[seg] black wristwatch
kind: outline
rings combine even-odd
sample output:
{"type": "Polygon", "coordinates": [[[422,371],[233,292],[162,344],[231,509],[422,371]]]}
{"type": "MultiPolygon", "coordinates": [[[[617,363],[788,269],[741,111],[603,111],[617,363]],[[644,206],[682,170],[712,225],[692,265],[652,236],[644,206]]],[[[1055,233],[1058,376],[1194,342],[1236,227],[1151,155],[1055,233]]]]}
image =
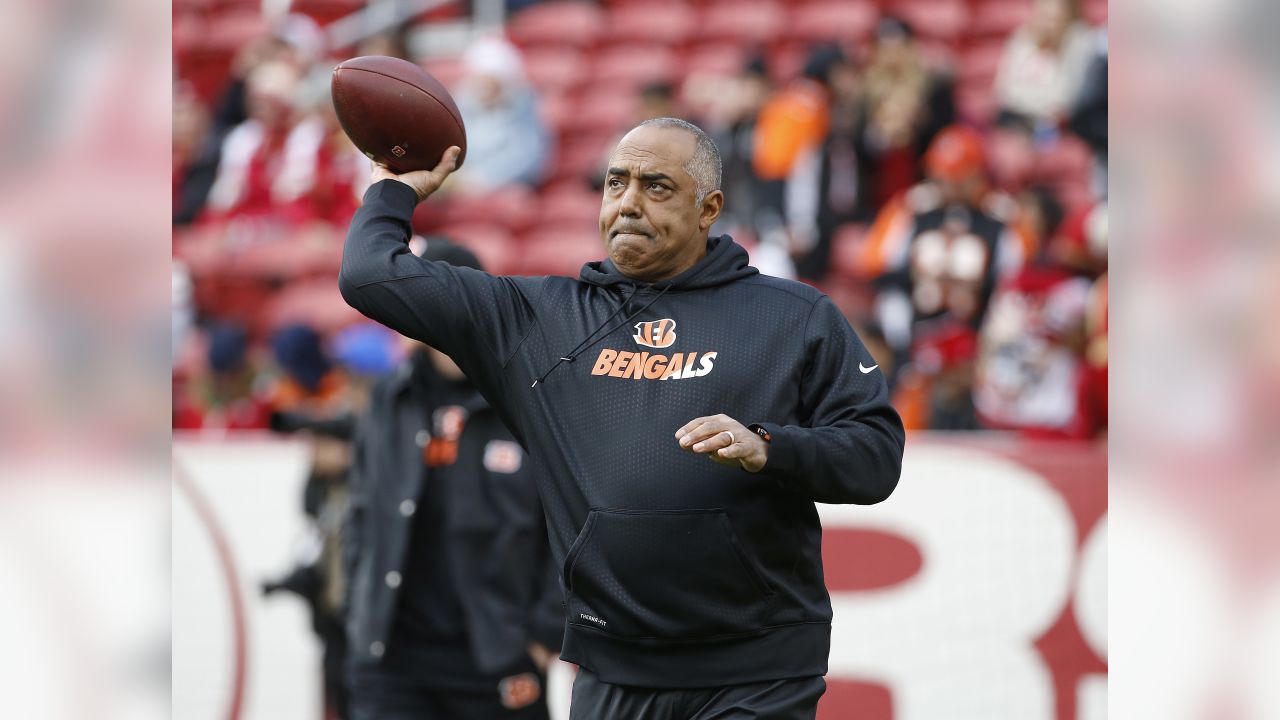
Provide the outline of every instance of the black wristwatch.
{"type": "Polygon", "coordinates": [[[760,437],[767,442],[771,442],[772,437],[769,431],[761,425],[757,423],[754,423],[748,426],[748,430],[749,430],[755,433],[760,437]]]}

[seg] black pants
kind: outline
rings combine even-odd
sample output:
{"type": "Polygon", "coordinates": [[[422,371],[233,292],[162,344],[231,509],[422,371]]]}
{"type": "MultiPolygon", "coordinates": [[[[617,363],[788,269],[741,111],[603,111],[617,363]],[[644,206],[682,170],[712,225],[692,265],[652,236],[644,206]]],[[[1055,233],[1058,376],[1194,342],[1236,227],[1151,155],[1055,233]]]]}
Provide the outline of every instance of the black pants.
{"type": "Polygon", "coordinates": [[[384,676],[375,678],[364,675],[358,683],[353,683],[349,695],[350,716],[348,720],[548,720],[549,716],[545,696],[545,676],[539,679],[544,692],[531,704],[513,711],[503,706],[496,685],[492,692],[474,692],[432,689],[398,679],[384,676]]]}
{"type": "Polygon", "coordinates": [[[817,703],[827,687],[823,676],[762,682],[708,689],[648,689],[602,683],[591,671],[580,669],[573,686],[570,720],[812,720],[816,717],[817,703]]]}

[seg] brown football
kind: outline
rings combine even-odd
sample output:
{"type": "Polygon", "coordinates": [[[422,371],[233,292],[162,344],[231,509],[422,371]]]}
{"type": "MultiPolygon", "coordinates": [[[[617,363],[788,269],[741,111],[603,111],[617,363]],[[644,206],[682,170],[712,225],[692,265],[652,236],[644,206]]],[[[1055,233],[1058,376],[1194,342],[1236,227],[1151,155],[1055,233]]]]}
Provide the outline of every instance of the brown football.
{"type": "Polygon", "coordinates": [[[422,68],[406,60],[384,56],[366,56],[346,60],[334,69],[331,80],[331,95],[338,120],[346,134],[365,155],[398,173],[434,168],[450,146],[457,145],[462,150],[457,163],[460,168],[466,154],[466,141],[464,125],[456,103],[442,84],[422,68]]]}

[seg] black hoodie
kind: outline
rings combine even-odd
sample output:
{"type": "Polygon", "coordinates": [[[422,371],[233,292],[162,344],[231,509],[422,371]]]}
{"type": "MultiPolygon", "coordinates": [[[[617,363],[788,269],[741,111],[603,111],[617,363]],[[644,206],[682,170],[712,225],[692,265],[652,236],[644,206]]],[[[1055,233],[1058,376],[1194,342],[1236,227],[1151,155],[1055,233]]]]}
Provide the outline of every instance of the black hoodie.
{"type": "Polygon", "coordinates": [[[628,279],[608,261],[586,264],[580,277],[499,277],[414,257],[406,247],[416,197],[408,186],[390,179],[371,186],[348,234],[339,284],[345,300],[368,316],[451,355],[530,452],[553,551],[563,575],[567,622],[562,658],[589,668],[607,683],[660,688],[710,687],[826,673],[832,610],[823,579],[820,526],[814,502],[872,504],[888,498],[899,478],[905,436],[880,370],[832,301],[810,286],[758,274],[743,249],[725,235],[709,241],[706,258],[671,281],[651,285],[628,279]],[[755,475],[680,449],[673,434],[691,418],[719,413],[764,427],[772,437],[766,468],[755,475]]]}

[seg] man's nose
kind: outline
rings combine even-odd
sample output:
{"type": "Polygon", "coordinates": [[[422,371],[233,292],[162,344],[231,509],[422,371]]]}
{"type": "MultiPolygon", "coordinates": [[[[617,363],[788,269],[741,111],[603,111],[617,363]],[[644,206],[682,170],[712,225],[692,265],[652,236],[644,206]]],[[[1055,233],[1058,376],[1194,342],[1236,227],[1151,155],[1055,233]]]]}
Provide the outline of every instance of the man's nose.
{"type": "Polygon", "coordinates": [[[630,218],[637,218],[641,216],[640,201],[640,194],[637,184],[629,184],[621,197],[619,203],[619,213],[623,216],[630,218]]]}

